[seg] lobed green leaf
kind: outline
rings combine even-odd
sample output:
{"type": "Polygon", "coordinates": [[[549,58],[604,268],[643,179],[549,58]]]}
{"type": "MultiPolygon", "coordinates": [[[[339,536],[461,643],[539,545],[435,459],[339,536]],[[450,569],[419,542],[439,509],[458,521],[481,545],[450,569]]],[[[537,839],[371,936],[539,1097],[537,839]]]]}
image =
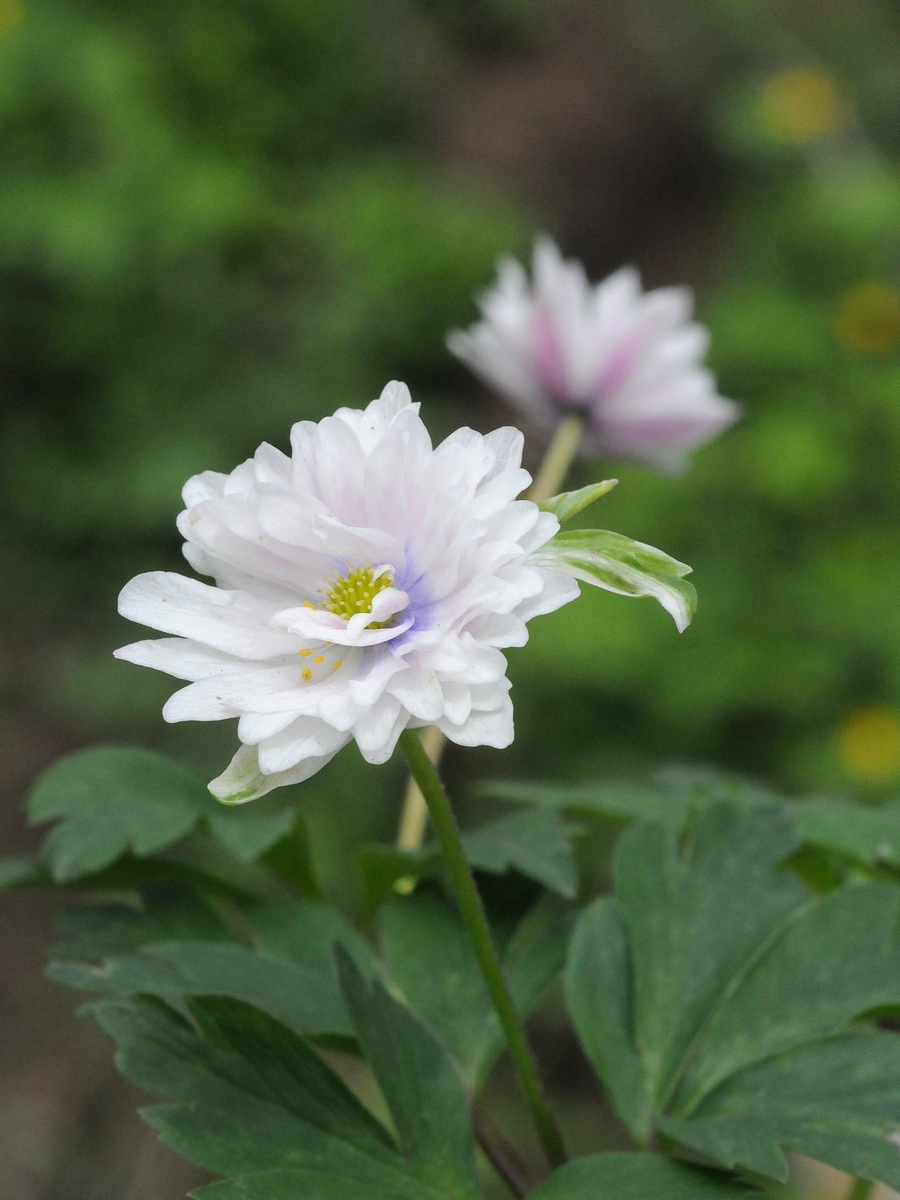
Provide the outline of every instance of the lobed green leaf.
{"type": "Polygon", "coordinates": [[[713,801],[698,812],[681,849],[671,828],[655,821],[635,825],[623,838],[616,858],[615,895],[598,901],[580,917],[571,945],[566,982],[567,998],[579,1036],[617,1111],[639,1141],[647,1142],[653,1128],[715,1162],[783,1180],[787,1175],[783,1147],[817,1157],[855,1175],[900,1187],[900,1156],[884,1137],[900,1126],[900,1038],[865,1025],[866,1014],[900,1003],[900,946],[897,939],[898,891],[892,886],[848,887],[816,902],[779,866],[799,840],[786,806],[713,801]]]}

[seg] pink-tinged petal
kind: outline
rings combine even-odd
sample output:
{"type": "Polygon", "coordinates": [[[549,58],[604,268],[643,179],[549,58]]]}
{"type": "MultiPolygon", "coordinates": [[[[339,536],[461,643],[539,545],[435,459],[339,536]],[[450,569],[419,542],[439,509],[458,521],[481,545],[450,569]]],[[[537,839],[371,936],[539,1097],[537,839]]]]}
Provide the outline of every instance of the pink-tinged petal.
{"type": "Polygon", "coordinates": [[[592,287],[579,263],[564,260],[553,242],[543,237],[535,245],[531,284],[520,265],[502,263],[496,284],[479,301],[483,320],[467,331],[455,331],[448,340],[449,348],[482,378],[533,419],[550,427],[575,407],[591,416],[584,444],[591,452],[621,457],[668,471],[680,468],[693,450],[716,436],[737,418],[737,409],[716,395],[715,383],[701,365],[709,340],[704,327],[691,322],[693,299],[688,288],[672,287],[643,292],[638,272],[626,267],[592,287]],[[720,404],[718,420],[696,420],[688,431],[682,423],[683,393],[701,386],[706,400],[720,404]],[[654,411],[649,421],[648,403],[654,411]]]}

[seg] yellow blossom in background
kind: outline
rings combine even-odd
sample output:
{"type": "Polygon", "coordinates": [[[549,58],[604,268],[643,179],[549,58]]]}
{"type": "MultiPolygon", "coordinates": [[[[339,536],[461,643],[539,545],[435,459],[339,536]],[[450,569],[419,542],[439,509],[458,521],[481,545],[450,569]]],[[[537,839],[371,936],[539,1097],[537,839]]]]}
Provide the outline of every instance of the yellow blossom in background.
{"type": "Polygon", "coordinates": [[[857,285],[847,291],[842,299],[836,325],[836,334],[841,344],[853,350],[882,354],[890,352],[900,345],[900,290],[892,286],[872,281],[857,285]]]}
{"type": "Polygon", "coordinates": [[[771,135],[781,141],[803,144],[813,141],[846,125],[849,114],[849,107],[846,99],[832,78],[825,71],[809,68],[798,68],[780,72],[769,79],[764,85],[760,98],[760,119],[771,135]]]}
{"type": "Polygon", "coordinates": [[[0,0],[0,35],[7,33],[24,17],[24,8],[22,0],[0,0]]]}
{"type": "Polygon", "coordinates": [[[836,746],[841,763],[847,773],[859,782],[874,783],[886,783],[900,775],[900,712],[886,705],[871,705],[850,712],[836,731],[836,746]]]}

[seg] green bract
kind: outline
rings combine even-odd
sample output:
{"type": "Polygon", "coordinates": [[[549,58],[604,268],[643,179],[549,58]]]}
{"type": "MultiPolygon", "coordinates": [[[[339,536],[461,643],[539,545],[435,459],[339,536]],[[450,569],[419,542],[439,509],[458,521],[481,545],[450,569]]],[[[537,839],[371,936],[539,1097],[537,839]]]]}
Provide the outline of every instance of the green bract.
{"type": "Polygon", "coordinates": [[[621,595],[654,597],[673,618],[679,631],[683,631],[691,621],[696,605],[696,590],[684,578],[692,569],[658,549],[610,531],[579,529],[559,533],[530,557],[530,561],[535,565],[570,575],[577,579],[621,595]]]}

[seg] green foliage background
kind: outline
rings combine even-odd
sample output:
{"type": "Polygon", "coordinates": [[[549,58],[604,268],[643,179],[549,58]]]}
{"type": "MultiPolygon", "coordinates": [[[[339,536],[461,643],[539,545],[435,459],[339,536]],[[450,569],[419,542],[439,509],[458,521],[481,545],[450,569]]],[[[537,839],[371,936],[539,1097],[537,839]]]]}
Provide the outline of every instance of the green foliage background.
{"type": "MultiPolygon", "coordinates": [[[[560,35],[569,5],[533,0],[328,0],[156,0],[32,0],[0,44],[0,572],[3,582],[0,684],[4,703],[63,726],[73,740],[123,739],[166,747],[213,775],[229,756],[233,730],[215,726],[165,727],[158,714],[169,681],[111,659],[109,651],[135,633],[114,615],[116,591],[136,571],[181,566],[174,526],[182,482],[199,469],[228,469],[265,438],[284,446],[290,422],[368,401],[391,376],[409,381],[437,437],[463,421],[485,428],[502,418],[443,349],[444,331],[473,317],[472,295],[489,281],[498,254],[526,254],[537,229],[559,232],[565,249],[590,255],[524,192],[446,164],[438,152],[443,96],[487,55],[537,56],[560,35]]],[[[641,53],[647,88],[680,104],[718,169],[716,185],[698,175],[692,193],[715,229],[691,265],[722,391],[745,404],[745,419],[675,480],[615,464],[582,464],[576,484],[613,471],[622,483],[603,503],[602,523],[690,561],[701,600],[696,624],[681,638],[655,607],[597,593],[534,626],[531,646],[512,657],[519,738],[510,755],[450,756],[456,783],[481,772],[576,778],[639,769],[656,760],[707,760],[768,777],[797,790],[855,785],[835,751],[834,729],[859,706],[900,703],[900,355],[847,348],[835,331],[846,290],[867,281],[900,286],[899,18],[874,2],[834,10],[710,0],[679,4],[676,25],[664,0],[633,0],[617,16],[641,53]],[[774,71],[805,65],[833,70],[854,114],[841,130],[804,148],[779,144],[759,121],[759,88],[774,71]]],[[[401,772],[366,768],[351,750],[300,791],[324,870],[334,888],[344,847],[374,833],[386,835],[396,817],[401,772]]]]}

